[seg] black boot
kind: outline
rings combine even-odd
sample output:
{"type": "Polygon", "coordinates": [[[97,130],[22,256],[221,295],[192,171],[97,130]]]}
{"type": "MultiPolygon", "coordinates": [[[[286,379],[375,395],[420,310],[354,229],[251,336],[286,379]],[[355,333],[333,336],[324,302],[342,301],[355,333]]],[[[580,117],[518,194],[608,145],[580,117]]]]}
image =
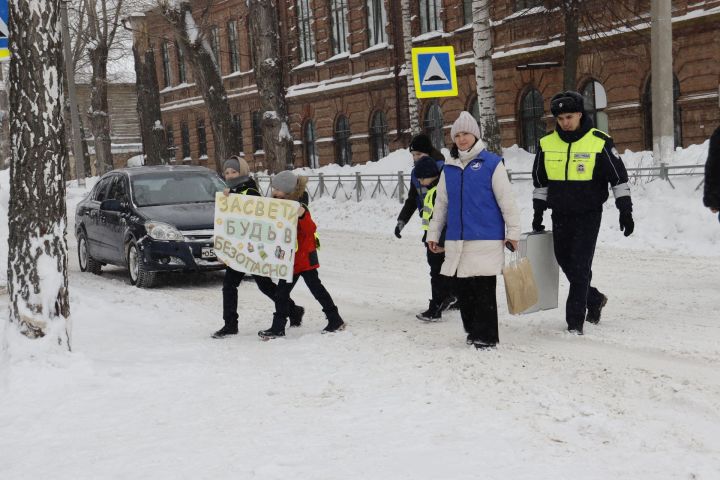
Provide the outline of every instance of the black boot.
{"type": "Polygon", "coordinates": [[[297,327],[301,326],[303,318],[305,311],[303,307],[296,305],[289,317],[289,327],[297,327]]]}
{"type": "Polygon", "coordinates": [[[212,338],[220,339],[224,338],[229,335],[234,335],[238,333],[238,326],[237,322],[231,323],[233,322],[226,322],[224,326],[219,330],[212,334],[212,338]]]}
{"type": "Polygon", "coordinates": [[[430,300],[429,308],[425,311],[416,315],[417,319],[428,322],[432,322],[440,320],[442,316],[443,304],[430,300]]]}
{"type": "Polygon", "coordinates": [[[322,334],[334,332],[344,330],[346,325],[339,314],[340,313],[336,310],[327,314],[327,318],[328,322],[327,326],[322,330],[322,334]]]}
{"type": "Polygon", "coordinates": [[[601,302],[597,305],[592,306],[588,306],[585,321],[594,324],[598,324],[600,320],[602,308],[607,304],[608,298],[604,295],[601,294],[602,296],[601,302]]]}
{"type": "Polygon", "coordinates": [[[280,337],[285,337],[285,327],[287,320],[276,314],[273,317],[272,326],[268,329],[259,331],[258,334],[263,340],[267,340],[280,337]]]}

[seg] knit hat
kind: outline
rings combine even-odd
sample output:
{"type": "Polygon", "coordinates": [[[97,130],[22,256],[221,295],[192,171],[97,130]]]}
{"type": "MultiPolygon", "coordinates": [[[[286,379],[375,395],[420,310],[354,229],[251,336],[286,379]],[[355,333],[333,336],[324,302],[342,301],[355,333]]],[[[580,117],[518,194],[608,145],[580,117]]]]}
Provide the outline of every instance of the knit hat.
{"type": "Polygon", "coordinates": [[[413,172],[418,179],[430,178],[434,177],[439,176],[440,172],[437,166],[436,160],[428,156],[424,156],[415,163],[415,166],[413,172]]]}
{"type": "Polygon", "coordinates": [[[480,129],[476,120],[469,112],[463,111],[452,125],[451,132],[451,138],[454,143],[455,136],[460,133],[471,133],[476,139],[480,139],[481,137],[480,129]]]}
{"type": "Polygon", "coordinates": [[[292,194],[295,190],[298,184],[298,177],[291,171],[287,170],[279,173],[272,177],[271,184],[272,188],[280,191],[286,194],[292,194]]]}
{"type": "Polygon", "coordinates": [[[566,92],[561,92],[552,97],[551,102],[551,113],[556,117],[563,113],[574,113],[578,112],[583,113],[585,112],[584,105],[584,98],[580,93],[573,91],[564,91],[566,92]]]}
{"type": "Polygon", "coordinates": [[[225,161],[223,165],[223,170],[230,168],[238,172],[242,176],[248,176],[250,171],[249,165],[245,159],[239,157],[234,155],[225,161]]]}
{"type": "Polygon", "coordinates": [[[412,138],[409,147],[410,152],[414,151],[421,152],[427,154],[431,154],[433,149],[433,145],[429,136],[425,134],[418,134],[412,138]]]}

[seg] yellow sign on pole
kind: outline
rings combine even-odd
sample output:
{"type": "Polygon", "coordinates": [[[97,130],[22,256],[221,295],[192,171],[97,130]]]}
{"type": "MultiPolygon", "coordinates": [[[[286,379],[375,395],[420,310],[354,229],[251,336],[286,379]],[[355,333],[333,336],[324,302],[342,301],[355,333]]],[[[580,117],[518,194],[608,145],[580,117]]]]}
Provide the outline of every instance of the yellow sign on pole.
{"type": "Polygon", "coordinates": [[[434,47],[421,47],[412,49],[412,56],[413,78],[417,98],[428,98],[458,96],[458,90],[454,51],[453,46],[438,46],[434,47]]]}

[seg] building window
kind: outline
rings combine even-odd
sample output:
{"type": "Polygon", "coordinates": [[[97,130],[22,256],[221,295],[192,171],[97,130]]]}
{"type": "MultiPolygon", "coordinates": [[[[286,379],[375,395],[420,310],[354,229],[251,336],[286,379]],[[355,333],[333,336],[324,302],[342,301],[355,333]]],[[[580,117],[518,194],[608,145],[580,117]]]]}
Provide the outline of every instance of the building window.
{"type": "Polygon", "coordinates": [[[218,70],[221,71],[220,65],[219,48],[219,30],[217,26],[213,26],[210,30],[210,41],[211,49],[213,53],[215,62],[218,67],[218,70]]]}
{"type": "Polygon", "coordinates": [[[605,90],[601,83],[591,79],[582,90],[584,101],[585,114],[591,119],[595,127],[605,132],[609,132],[608,118],[607,114],[603,111],[607,106],[607,98],[605,90]]]}
{"type": "Polygon", "coordinates": [[[168,43],[163,41],[161,49],[163,72],[164,87],[170,87],[171,85],[170,65],[169,50],[168,43]]]}
{"type": "Polygon", "coordinates": [[[315,53],[314,49],[315,43],[314,34],[312,28],[312,13],[310,7],[309,0],[298,0],[297,4],[298,14],[299,45],[300,57],[300,62],[310,61],[315,59],[315,53]]]}
{"type": "Polygon", "coordinates": [[[425,33],[442,29],[442,25],[440,16],[441,12],[441,0],[419,0],[419,7],[421,27],[421,33],[425,33]]]}
{"type": "Polygon", "coordinates": [[[346,165],[352,165],[352,154],[350,138],[351,135],[350,124],[346,116],[340,115],[336,121],[334,134],[335,150],[336,163],[341,166],[346,165]]]}
{"type": "Polygon", "coordinates": [[[535,7],[544,5],[544,0],[514,0],[514,11],[518,11],[535,7]]]}
{"type": "Polygon", "coordinates": [[[197,119],[196,124],[197,137],[198,147],[198,154],[202,159],[203,157],[207,158],[207,143],[205,123],[204,119],[197,119]]]}
{"type": "Polygon", "coordinates": [[[238,150],[235,154],[241,154],[244,149],[244,145],[242,131],[241,114],[237,113],[232,115],[232,124],[231,122],[232,133],[237,140],[238,150]]]}
{"type": "Polygon", "coordinates": [[[521,103],[521,116],[522,145],[525,150],[532,153],[536,152],[539,140],[546,134],[546,126],[543,120],[544,106],[542,95],[537,89],[530,89],[523,97],[521,103]]]}
{"type": "Polygon", "coordinates": [[[306,166],[313,168],[319,168],[319,158],[316,149],[316,132],[314,122],[310,120],[307,121],[303,132],[304,148],[306,166]]]}
{"type": "Polygon", "coordinates": [[[373,115],[370,132],[370,137],[371,161],[377,161],[387,156],[389,152],[387,134],[387,124],[384,112],[378,111],[373,115]]]}
{"type": "Polygon", "coordinates": [[[480,124],[480,115],[478,98],[476,97],[475,97],[472,102],[470,106],[469,111],[478,124],[479,126],[480,124]]]}
{"type": "Polygon", "coordinates": [[[255,64],[254,59],[254,42],[249,22],[248,21],[247,26],[247,36],[248,42],[247,40],[248,49],[249,69],[253,69],[255,64]]]}
{"type": "Polygon", "coordinates": [[[331,12],[332,33],[333,45],[333,53],[337,54],[349,51],[348,50],[348,41],[347,37],[348,31],[347,14],[348,16],[347,0],[330,0],[331,12]]]}
{"type": "Polygon", "coordinates": [[[264,150],[263,149],[262,118],[262,113],[259,111],[252,111],[253,147],[255,152],[264,150]]]}
{"type": "Polygon", "coordinates": [[[424,122],[424,133],[430,137],[432,144],[436,149],[441,150],[444,146],[443,117],[441,109],[437,101],[433,101],[430,105],[426,112],[424,122]]]}
{"type": "Polygon", "coordinates": [[[230,71],[233,72],[239,71],[238,39],[236,21],[232,20],[227,23],[228,39],[228,49],[229,55],[230,71]]]}
{"type": "Polygon", "coordinates": [[[181,124],[181,134],[182,150],[182,154],[183,160],[189,159],[191,158],[190,143],[190,139],[189,128],[187,122],[183,121],[181,124]]]}
{"type": "Polygon", "coordinates": [[[169,156],[171,161],[175,161],[176,148],[174,142],[174,133],[172,125],[168,125],[166,128],[167,150],[169,156]]]}
{"type": "Polygon", "coordinates": [[[385,9],[384,0],[367,0],[368,30],[369,46],[371,46],[387,42],[385,27],[387,23],[387,17],[385,9]]]}
{"type": "MultiPolygon", "coordinates": [[[[651,78],[648,78],[643,98],[643,104],[645,131],[645,148],[648,150],[653,150],[653,133],[652,110],[652,103],[651,78]]],[[[674,144],[676,148],[682,146],[682,113],[677,101],[680,95],[680,86],[678,78],[673,73],[673,109],[674,131],[674,144]]]]}
{"type": "Polygon", "coordinates": [[[464,23],[465,25],[469,24],[473,22],[473,12],[472,8],[473,0],[463,0],[463,15],[464,23]]]}
{"type": "Polygon", "coordinates": [[[186,77],[186,73],[184,57],[182,50],[176,42],[176,47],[178,67],[178,80],[180,84],[185,83],[187,79],[186,77]]]}

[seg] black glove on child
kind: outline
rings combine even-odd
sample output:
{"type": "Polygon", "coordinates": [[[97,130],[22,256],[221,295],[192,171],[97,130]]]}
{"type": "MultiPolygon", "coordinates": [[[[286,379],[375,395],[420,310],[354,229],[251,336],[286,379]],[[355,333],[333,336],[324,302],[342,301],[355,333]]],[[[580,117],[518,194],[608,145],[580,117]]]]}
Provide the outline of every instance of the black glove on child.
{"type": "Polygon", "coordinates": [[[634,229],[634,221],[632,216],[632,212],[626,210],[620,212],[619,220],[620,230],[624,232],[624,236],[627,237],[633,233],[634,229]]]}
{"type": "Polygon", "coordinates": [[[395,228],[394,233],[397,238],[402,238],[400,234],[406,223],[400,220],[399,220],[395,228]]]}

